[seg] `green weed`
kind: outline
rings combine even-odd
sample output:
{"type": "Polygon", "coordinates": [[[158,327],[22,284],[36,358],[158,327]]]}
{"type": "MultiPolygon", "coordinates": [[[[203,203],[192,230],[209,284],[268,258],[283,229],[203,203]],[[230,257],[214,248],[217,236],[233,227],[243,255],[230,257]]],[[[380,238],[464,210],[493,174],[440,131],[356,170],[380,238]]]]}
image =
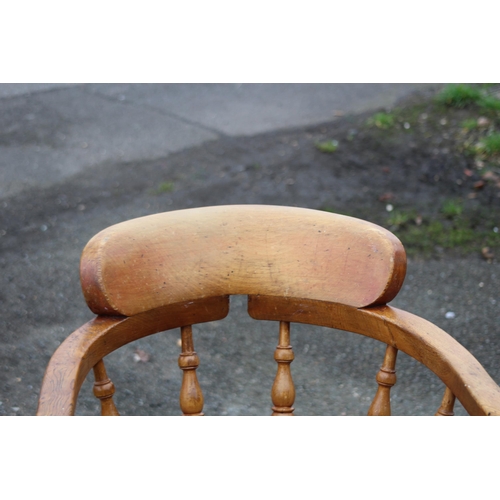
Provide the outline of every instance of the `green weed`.
{"type": "Polygon", "coordinates": [[[500,99],[496,98],[492,96],[484,96],[484,97],[480,99],[478,103],[480,107],[484,109],[489,110],[499,111],[500,109],[500,99]]]}
{"type": "Polygon", "coordinates": [[[480,143],[476,146],[476,150],[478,153],[482,153],[490,156],[495,155],[500,153],[500,133],[493,133],[488,136],[483,138],[480,143]]]}
{"type": "Polygon", "coordinates": [[[448,250],[463,255],[473,252],[480,252],[482,248],[486,246],[493,249],[500,248],[500,231],[498,222],[500,213],[490,208],[484,209],[466,209],[462,200],[451,199],[446,201],[440,211],[431,216],[417,217],[418,212],[416,208],[409,207],[405,209],[395,210],[389,214],[377,214],[367,207],[363,209],[358,206],[353,213],[346,213],[341,209],[331,206],[323,206],[320,210],[364,219],[388,228],[400,239],[409,255],[418,255],[430,257],[444,250],[448,250]]]}
{"type": "Polygon", "coordinates": [[[478,128],[478,123],[476,119],[467,119],[461,123],[462,128],[467,129],[465,130],[470,131],[478,128]]]}
{"type": "Polygon", "coordinates": [[[500,246],[500,230],[499,232],[497,227],[495,232],[494,228],[493,230],[488,232],[485,239],[485,246],[492,247],[500,246]]]}
{"type": "Polygon", "coordinates": [[[485,85],[474,86],[463,84],[450,84],[443,89],[436,97],[436,101],[449,107],[462,108],[472,105],[476,105],[485,111],[500,111],[500,99],[485,93],[485,85]]]}
{"type": "Polygon", "coordinates": [[[441,235],[439,239],[439,243],[442,247],[446,248],[450,248],[463,247],[475,240],[477,236],[472,228],[457,228],[453,227],[451,228],[447,228],[441,235]]]}
{"type": "Polygon", "coordinates": [[[462,202],[458,200],[449,199],[444,202],[441,210],[443,214],[448,218],[453,218],[461,215],[463,211],[463,207],[462,202]]]}
{"type": "Polygon", "coordinates": [[[380,112],[372,116],[366,123],[371,126],[374,125],[379,128],[384,129],[389,129],[394,125],[395,121],[394,115],[387,113],[380,112]]]}
{"type": "Polygon", "coordinates": [[[335,152],[338,148],[339,143],[335,140],[327,140],[329,141],[320,142],[316,142],[315,145],[318,150],[324,153],[331,153],[335,152]]]}
{"type": "MultiPolygon", "coordinates": [[[[458,227],[448,225],[438,220],[434,220],[427,224],[422,224],[421,226],[411,225],[405,226],[393,232],[399,237],[409,254],[421,253],[426,254],[433,253],[437,247],[448,249],[458,249],[462,251],[468,251],[481,248],[481,241],[485,241],[485,233],[476,231],[469,227],[458,227]]],[[[493,246],[496,234],[491,232],[490,238],[492,241],[491,246],[493,246]]]]}
{"type": "Polygon", "coordinates": [[[388,225],[392,227],[400,227],[406,225],[413,218],[414,218],[412,213],[404,211],[395,210],[391,212],[387,220],[388,225]]]}
{"type": "Polygon", "coordinates": [[[161,194],[165,193],[172,192],[174,188],[174,183],[172,182],[163,182],[158,185],[158,187],[154,190],[154,194],[161,194]]]}
{"type": "Polygon", "coordinates": [[[443,88],[436,98],[437,102],[450,107],[463,108],[469,105],[474,104],[481,100],[483,95],[480,89],[466,84],[450,84],[443,88]]]}

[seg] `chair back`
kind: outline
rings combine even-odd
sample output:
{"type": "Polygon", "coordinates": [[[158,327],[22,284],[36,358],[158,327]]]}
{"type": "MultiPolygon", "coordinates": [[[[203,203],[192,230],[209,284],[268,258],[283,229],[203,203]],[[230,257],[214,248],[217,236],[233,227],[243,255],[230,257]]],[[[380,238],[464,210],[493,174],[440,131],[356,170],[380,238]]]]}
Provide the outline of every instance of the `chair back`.
{"type": "Polygon", "coordinates": [[[500,414],[500,389],[474,357],[448,334],[426,320],[387,305],[400,290],[406,273],[406,256],[401,242],[390,232],[369,222],[327,212],[291,207],[240,205],[198,208],[157,214],[128,221],[107,228],[92,238],[83,251],[80,268],[82,290],[88,305],[97,317],[76,331],[59,347],[47,367],[39,401],[38,414],[74,414],[79,389],[92,368],[95,376],[94,393],[101,401],[103,415],[118,415],[112,397],[115,389],[106,372],[102,358],[125,344],[154,333],[175,328],[181,328],[181,350],[178,367],[184,372],[179,404],[184,415],[203,415],[203,394],[195,373],[200,361],[194,349],[191,325],[224,318],[229,312],[229,295],[248,295],[248,312],[253,319],[279,321],[279,342],[274,354],[278,367],[271,393],[274,415],[293,415],[295,392],[290,365],[294,358],[290,334],[290,324],[296,322],[342,329],[377,339],[387,345],[384,360],[376,378],[378,387],[368,415],[387,415],[391,413],[390,390],[396,381],[395,367],[398,350],[403,351],[432,370],[445,384],[443,401],[436,415],[451,415],[457,397],[469,413],[479,415],[500,414]]]}

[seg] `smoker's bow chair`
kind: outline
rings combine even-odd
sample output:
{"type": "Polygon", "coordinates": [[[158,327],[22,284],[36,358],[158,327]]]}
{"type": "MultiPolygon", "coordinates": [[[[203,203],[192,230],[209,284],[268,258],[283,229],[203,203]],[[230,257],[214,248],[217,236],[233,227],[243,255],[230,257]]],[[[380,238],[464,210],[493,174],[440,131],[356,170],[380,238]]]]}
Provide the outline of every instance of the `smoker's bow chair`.
{"type": "Polygon", "coordinates": [[[273,415],[292,415],[295,392],[290,367],[294,357],[290,341],[290,323],[297,322],[336,328],[369,336],[387,344],[385,358],[376,378],[378,387],[368,415],[390,415],[390,389],[396,381],[395,364],[399,349],[431,369],[445,384],[444,398],[436,415],[452,415],[456,397],[471,415],[500,415],[500,389],[474,357],[448,334],[422,318],[386,305],[400,291],[406,271],[406,258],[403,246],[395,236],[374,224],[344,216],[307,209],[273,206],[243,205],[210,207],[176,211],[143,217],[112,226],[97,234],[84,249],[81,261],[81,283],[87,304],[97,317],[70,335],[55,352],[46,370],[38,405],[38,415],[74,415],[79,389],[92,368],[95,376],[94,393],[101,401],[102,415],[118,415],[112,397],[115,389],[106,372],[102,358],[127,343],[164,330],[180,327],[182,344],[178,365],[184,371],[179,404],[184,415],[203,415],[203,396],[195,374],[199,361],[193,345],[191,325],[225,318],[229,309],[229,295],[248,294],[248,312],[253,319],[279,321],[279,343],[274,354],[278,367],[272,391],[273,415]]]}

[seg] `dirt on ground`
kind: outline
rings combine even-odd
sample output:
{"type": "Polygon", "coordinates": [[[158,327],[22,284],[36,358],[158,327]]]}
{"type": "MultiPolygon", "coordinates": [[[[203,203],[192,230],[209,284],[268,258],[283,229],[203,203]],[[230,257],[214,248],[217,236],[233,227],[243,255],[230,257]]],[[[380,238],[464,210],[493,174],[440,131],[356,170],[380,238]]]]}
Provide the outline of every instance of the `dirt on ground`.
{"type": "MultiPolygon", "coordinates": [[[[71,331],[92,318],[79,290],[78,259],[85,244],[98,230],[123,220],[164,211],[210,205],[254,203],[299,206],[336,212],[369,220],[395,231],[407,248],[410,258],[408,278],[397,305],[430,319],[449,331],[477,356],[498,383],[500,371],[495,361],[500,353],[500,331],[498,327],[498,258],[500,254],[500,175],[496,158],[483,156],[474,148],[482,133],[499,127],[498,117],[474,107],[455,108],[436,103],[431,93],[414,94],[392,110],[346,117],[319,126],[282,131],[249,137],[227,137],[147,163],[105,164],[44,191],[35,189],[4,201],[0,217],[0,299],[3,305],[0,329],[2,337],[0,383],[0,415],[34,415],[43,373],[52,353],[71,331]],[[457,316],[454,324],[446,323],[445,314],[451,312],[457,316]],[[468,128],[463,124],[474,119],[481,125],[468,128]],[[464,305],[462,315],[457,309],[459,303],[464,305]]],[[[269,414],[269,392],[275,370],[272,354],[277,340],[272,325],[235,317],[244,306],[243,297],[234,298],[229,321],[208,325],[194,342],[202,362],[198,373],[206,396],[206,414],[269,414]]],[[[384,354],[377,342],[338,332],[332,344],[325,328],[310,337],[305,327],[297,327],[294,364],[298,414],[365,414],[375,390],[373,378],[384,354]]],[[[117,405],[124,414],[178,414],[178,333],[167,332],[157,339],[145,339],[111,355],[108,369],[117,387],[117,405]]],[[[393,396],[402,413],[428,413],[434,411],[442,395],[442,383],[432,374],[426,376],[420,365],[404,357],[405,379],[393,396]],[[428,406],[421,399],[433,394],[428,406]]],[[[89,383],[85,382],[78,414],[98,414],[89,383]]]]}

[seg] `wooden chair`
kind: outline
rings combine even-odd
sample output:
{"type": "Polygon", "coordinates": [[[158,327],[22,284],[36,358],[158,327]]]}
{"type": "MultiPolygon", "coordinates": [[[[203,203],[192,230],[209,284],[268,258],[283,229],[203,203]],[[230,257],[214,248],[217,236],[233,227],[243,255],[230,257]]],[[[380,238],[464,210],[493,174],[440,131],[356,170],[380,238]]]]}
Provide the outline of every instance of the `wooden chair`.
{"type": "Polygon", "coordinates": [[[379,385],[368,415],[390,415],[390,389],[396,383],[395,366],[397,352],[401,350],[426,366],[444,382],[446,389],[437,415],[452,415],[456,397],[471,415],[500,415],[500,389],[474,357],[447,333],[424,319],[387,305],[401,288],[406,273],[406,256],[401,242],[387,230],[362,220],[314,210],[274,206],[243,205],[199,208],[169,212],[135,219],[109,227],[95,236],[84,249],[81,261],[81,283],[87,304],[97,317],[74,332],[59,347],[50,361],[43,380],[37,414],[42,415],[73,415],[81,384],[92,368],[95,376],[94,395],[101,399],[102,415],[119,415],[111,398],[115,390],[106,373],[103,358],[127,343],[164,330],[180,327],[182,343],[179,366],[183,373],[179,404],[184,415],[203,415],[203,396],[196,375],[199,359],[193,346],[192,325],[222,319],[228,314],[230,294],[248,295],[248,312],[253,319],[279,321],[279,342],[274,355],[277,365],[277,374],[272,389],[273,415],[293,415],[295,394],[290,365],[294,358],[290,340],[290,323],[296,322],[324,326],[359,333],[387,344],[385,359],[375,379],[379,385]]]}

